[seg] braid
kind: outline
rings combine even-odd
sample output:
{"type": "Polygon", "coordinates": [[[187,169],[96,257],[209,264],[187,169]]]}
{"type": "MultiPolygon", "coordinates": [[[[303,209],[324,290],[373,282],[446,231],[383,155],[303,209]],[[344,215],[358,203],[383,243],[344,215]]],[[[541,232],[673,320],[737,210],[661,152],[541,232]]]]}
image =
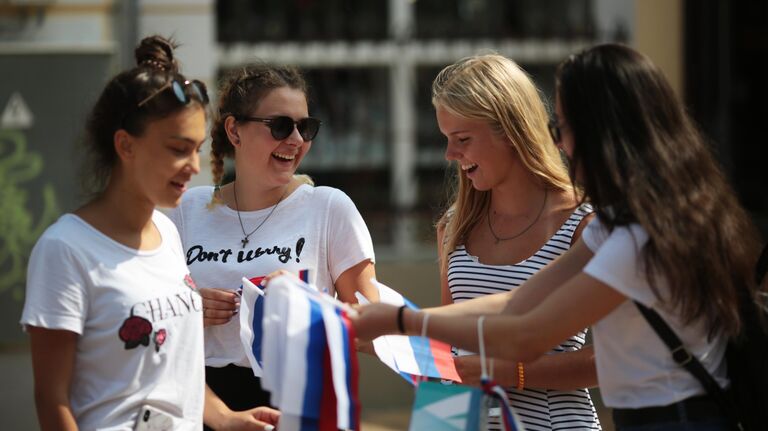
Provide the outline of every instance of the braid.
{"type": "Polygon", "coordinates": [[[211,168],[214,184],[221,184],[224,174],[224,159],[227,157],[234,157],[234,148],[231,144],[226,134],[224,123],[225,118],[217,118],[215,121],[211,130],[211,149],[210,153],[211,161],[211,168]]]}
{"type": "Polygon", "coordinates": [[[220,189],[220,188],[224,173],[224,158],[219,153],[219,152],[212,142],[212,148],[210,153],[211,159],[211,167],[215,188],[210,202],[208,203],[207,208],[211,209],[216,206],[224,203],[220,189]]]}

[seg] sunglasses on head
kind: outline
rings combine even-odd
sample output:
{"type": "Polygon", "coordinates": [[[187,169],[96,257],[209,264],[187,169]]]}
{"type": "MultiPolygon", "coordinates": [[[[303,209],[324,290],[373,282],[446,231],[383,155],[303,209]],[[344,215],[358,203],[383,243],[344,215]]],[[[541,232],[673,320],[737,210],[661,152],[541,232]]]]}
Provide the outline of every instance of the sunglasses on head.
{"type": "Polygon", "coordinates": [[[305,142],[311,141],[318,133],[321,123],[319,119],[311,117],[302,118],[296,121],[287,116],[280,116],[269,118],[265,118],[245,116],[236,116],[237,121],[243,121],[260,122],[266,124],[270,129],[272,137],[276,140],[283,140],[287,138],[293,133],[294,127],[298,130],[300,135],[305,142]]]}
{"type": "Polygon", "coordinates": [[[186,86],[191,86],[192,91],[195,98],[200,101],[203,105],[207,105],[209,101],[205,84],[198,80],[186,81],[180,81],[173,78],[164,85],[138,103],[136,108],[141,108],[141,107],[166,90],[171,88],[175,97],[181,104],[185,105],[191,101],[185,92],[186,86]]]}

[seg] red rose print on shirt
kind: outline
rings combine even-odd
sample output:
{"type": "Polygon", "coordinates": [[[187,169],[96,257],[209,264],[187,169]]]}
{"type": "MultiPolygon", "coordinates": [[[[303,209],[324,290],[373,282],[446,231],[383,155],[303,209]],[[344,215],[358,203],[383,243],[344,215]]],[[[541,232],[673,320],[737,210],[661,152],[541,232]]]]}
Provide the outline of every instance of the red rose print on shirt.
{"type": "Polygon", "coordinates": [[[194,281],[190,275],[191,274],[186,274],[183,280],[185,285],[191,289],[196,290],[198,289],[195,282],[194,281]]]}
{"type": "Polygon", "coordinates": [[[140,344],[147,346],[149,345],[149,336],[152,332],[152,325],[150,321],[140,316],[131,316],[124,321],[119,331],[119,337],[125,344],[125,350],[136,348],[140,344]]]}
{"type": "Polygon", "coordinates": [[[156,352],[159,352],[160,348],[164,343],[167,337],[167,334],[166,329],[161,329],[157,331],[156,331],[154,336],[155,348],[156,352]]]}

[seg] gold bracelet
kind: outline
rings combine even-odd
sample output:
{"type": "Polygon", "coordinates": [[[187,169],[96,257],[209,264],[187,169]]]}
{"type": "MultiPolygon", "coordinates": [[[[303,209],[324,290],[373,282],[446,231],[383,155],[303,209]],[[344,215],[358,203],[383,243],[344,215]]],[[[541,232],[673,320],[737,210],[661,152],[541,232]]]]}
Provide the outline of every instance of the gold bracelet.
{"type": "Polygon", "coordinates": [[[525,381],[524,366],[522,362],[518,362],[517,364],[517,368],[518,380],[516,388],[519,390],[523,390],[524,388],[525,381]]]}

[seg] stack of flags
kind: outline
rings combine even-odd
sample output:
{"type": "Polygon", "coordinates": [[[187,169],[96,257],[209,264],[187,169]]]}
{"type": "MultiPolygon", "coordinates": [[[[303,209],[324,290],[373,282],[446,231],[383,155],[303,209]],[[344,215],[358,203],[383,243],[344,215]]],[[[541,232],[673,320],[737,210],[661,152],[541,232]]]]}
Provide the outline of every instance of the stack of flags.
{"type": "Polygon", "coordinates": [[[354,331],[347,317],[348,307],[293,276],[279,276],[270,281],[267,295],[263,295],[263,290],[248,279],[243,279],[243,297],[241,301],[241,337],[255,372],[261,375],[262,387],[271,393],[271,404],[281,410],[280,429],[284,431],[315,431],[358,430],[360,426],[360,406],[358,394],[358,367],[354,341],[354,331]]]}
{"type": "MultiPolygon", "coordinates": [[[[255,376],[262,377],[262,344],[263,332],[264,298],[265,294],[261,282],[265,277],[260,275],[259,277],[245,278],[241,279],[243,283],[238,291],[241,297],[240,332],[240,337],[255,376]]],[[[301,270],[298,274],[299,279],[305,283],[309,283],[309,270],[301,270]]]]}
{"type": "MultiPolygon", "coordinates": [[[[390,335],[379,337],[373,340],[374,349],[378,358],[385,364],[411,384],[416,385],[419,380],[429,377],[461,382],[461,378],[456,370],[450,345],[424,337],[415,336],[390,335]]],[[[404,305],[417,311],[419,308],[395,290],[373,279],[370,282],[378,289],[380,302],[398,306],[404,305]]],[[[357,298],[361,304],[368,303],[367,299],[358,293],[357,298]]]]}
{"type": "MultiPolygon", "coordinates": [[[[280,430],[285,431],[315,431],[358,430],[360,426],[360,406],[358,394],[358,371],[354,331],[347,315],[355,312],[346,305],[308,284],[306,271],[297,277],[284,275],[271,279],[266,290],[260,284],[263,277],[244,278],[240,311],[240,336],[255,375],[261,377],[262,388],[270,392],[272,405],[281,410],[280,430]]],[[[379,337],[373,341],[376,354],[381,361],[413,385],[428,377],[461,382],[448,345],[425,337],[392,335],[379,337]]],[[[372,280],[373,285],[378,289],[380,302],[396,305],[405,305],[415,310],[419,309],[406,298],[387,286],[372,280]]],[[[362,303],[369,302],[361,294],[357,299],[362,303]]]]}

